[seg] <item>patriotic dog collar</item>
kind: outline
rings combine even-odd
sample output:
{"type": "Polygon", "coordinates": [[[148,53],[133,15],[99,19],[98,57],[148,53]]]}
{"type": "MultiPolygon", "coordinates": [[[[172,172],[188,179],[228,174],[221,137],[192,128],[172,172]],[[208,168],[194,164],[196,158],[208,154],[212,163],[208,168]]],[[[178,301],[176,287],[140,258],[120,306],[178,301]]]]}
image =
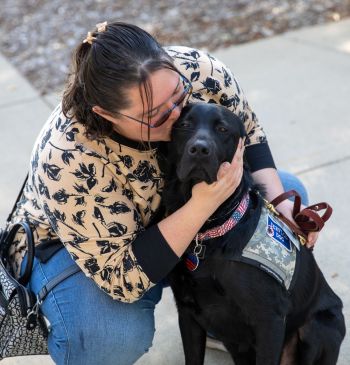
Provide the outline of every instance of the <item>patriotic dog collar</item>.
{"type": "Polygon", "coordinates": [[[194,239],[195,243],[195,246],[192,253],[187,254],[185,258],[185,264],[188,270],[192,271],[196,270],[199,264],[199,260],[204,258],[205,254],[206,246],[201,244],[202,241],[222,236],[235,227],[244,215],[249,205],[250,199],[249,192],[245,194],[237,208],[235,209],[229,219],[220,226],[209,229],[202,233],[198,232],[194,239]]]}

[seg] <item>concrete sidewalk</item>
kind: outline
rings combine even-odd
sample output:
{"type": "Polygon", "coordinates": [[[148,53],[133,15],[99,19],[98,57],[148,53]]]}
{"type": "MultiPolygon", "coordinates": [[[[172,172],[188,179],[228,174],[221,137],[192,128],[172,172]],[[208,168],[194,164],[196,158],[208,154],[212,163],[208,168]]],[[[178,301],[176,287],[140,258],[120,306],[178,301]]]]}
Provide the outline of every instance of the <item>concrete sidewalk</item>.
{"type": "MultiPolygon", "coordinates": [[[[305,184],[309,192],[311,203],[327,201],[334,207],[334,214],[319,238],[314,254],[329,283],[342,299],[348,327],[350,326],[350,270],[349,266],[350,250],[348,239],[350,232],[347,215],[347,205],[350,201],[350,154],[348,146],[350,138],[349,102],[350,86],[350,19],[337,23],[307,28],[272,38],[233,47],[213,53],[228,65],[241,82],[250,103],[265,129],[278,167],[296,173],[305,184]]],[[[1,172],[0,179],[0,220],[4,221],[11,208],[28,168],[29,155],[37,133],[49,114],[56,101],[55,94],[43,99],[0,55],[0,115],[2,127],[0,137],[1,172]]],[[[138,361],[138,365],[176,365],[184,363],[176,313],[170,290],[166,289],[162,300],[156,310],[156,335],[150,352],[138,361]]],[[[2,364],[32,364],[41,365],[54,363],[46,356],[4,360],[2,364]]],[[[226,353],[207,350],[205,365],[219,364],[233,364],[226,353]]],[[[343,344],[338,365],[350,364],[350,341],[347,337],[343,344]]]]}

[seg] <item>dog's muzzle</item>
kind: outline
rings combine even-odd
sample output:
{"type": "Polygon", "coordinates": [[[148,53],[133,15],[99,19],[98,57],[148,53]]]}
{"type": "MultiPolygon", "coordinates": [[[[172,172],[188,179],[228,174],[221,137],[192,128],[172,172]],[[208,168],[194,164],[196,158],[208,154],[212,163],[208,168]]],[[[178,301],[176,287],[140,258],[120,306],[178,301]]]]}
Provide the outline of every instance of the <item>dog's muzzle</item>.
{"type": "Polygon", "coordinates": [[[208,158],[211,156],[212,152],[212,148],[208,142],[208,141],[201,139],[197,139],[199,140],[196,140],[188,146],[187,151],[188,155],[192,158],[200,158],[198,159],[204,158],[208,158]]]}
{"type": "Polygon", "coordinates": [[[213,142],[207,138],[194,137],[190,139],[185,146],[183,154],[177,168],[177,174],[180,181],[187,181],[191,180],[195,182],[205,181],[209,183],[216,181],[219,164],[217,153],[217,151],[213,142]]]}

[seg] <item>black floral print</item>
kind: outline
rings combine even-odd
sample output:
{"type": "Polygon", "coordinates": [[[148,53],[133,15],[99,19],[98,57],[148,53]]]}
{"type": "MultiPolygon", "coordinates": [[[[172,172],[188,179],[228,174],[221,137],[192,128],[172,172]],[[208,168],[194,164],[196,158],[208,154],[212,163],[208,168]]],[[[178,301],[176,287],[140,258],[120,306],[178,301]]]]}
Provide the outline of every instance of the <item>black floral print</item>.
{"type": "Polygon", "coordinates": [[[133,172],[133,178],[135,178],[140,181],[145,183],[150,181],[157,177],[157,172],[155,168],[151,164],[149,161],[141,161],[133,172]]]}
{"type": "Polygon", "coordinates": [[[42,165],[44,173],[46,173],[49,178],[49,179],[57,181],[59,181],[61,177],[60,172],[63,169],[58,166],[54,164],[43,163],[43,165],[42,165]]]}
{"type": "Polygon", "coordinates": [[[85,180],[88,188],[90,190],[96,185],[97,181],[96,177],[95,179],[96,173],[96,169],[94,164],[93,163],[89,163],[87,167],[84,163],[79,163],[79,169],[77,169],[72,173],[80,180],[85,180]]]}
{"type": "Polygon", "coordinates": [[[207,77],[202,83],[205,89],[207,94],[212,93],[210,94],[214,95],[218,94],[221,90],[220,82],[217,80],[211,77],[207,77]]]}

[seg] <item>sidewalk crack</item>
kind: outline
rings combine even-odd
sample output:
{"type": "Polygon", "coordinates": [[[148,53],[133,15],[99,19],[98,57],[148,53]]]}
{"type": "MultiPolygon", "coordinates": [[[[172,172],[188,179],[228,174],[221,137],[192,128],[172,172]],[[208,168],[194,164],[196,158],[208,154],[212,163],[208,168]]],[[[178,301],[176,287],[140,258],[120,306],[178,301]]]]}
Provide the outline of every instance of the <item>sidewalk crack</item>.
{"type": "Polygon", "coordinates": [[[331,161],[326,162],[321,164],[316,165],[312,167],[301,170],[295,172],[295,174],[299,176],[322,168],[335,165],[346,161],[350,160],[350,156],[344,156],[344,157],[331,161]]]}

